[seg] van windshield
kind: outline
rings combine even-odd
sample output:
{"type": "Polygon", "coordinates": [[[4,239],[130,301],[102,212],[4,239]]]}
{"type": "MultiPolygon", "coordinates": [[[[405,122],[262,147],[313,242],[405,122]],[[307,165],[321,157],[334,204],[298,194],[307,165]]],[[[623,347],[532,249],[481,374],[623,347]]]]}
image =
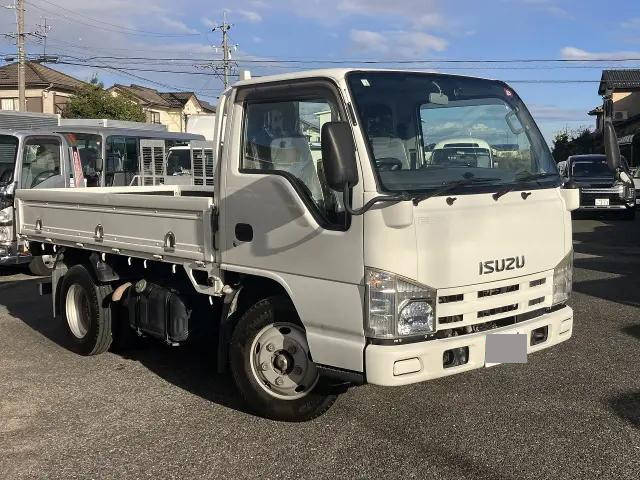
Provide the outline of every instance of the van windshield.
{"type": "Polygon", "coordinates": [[[561,180],[548,147],[527,109],[514,91],[502,82],[447,75],[397,72],[354,72],[348,75],[348,81],[381,190],[411,192],[429,190],[464,179],[486,179],[478,183],[468,182],[464,187],[465,191],[495,189],[497,185],[528,183],[527,188],[546,188],[559,185],[561,180]]]}
{"type": "Polygon", "coordinates": [[[609,169],[606,160],[582,160],[572,162],[572,168],[571,173],[573,177],[612,177],[613,173],[609,169]]]}
{"type": "Polygon", "coordinates": [[[18,140],[16,137],[9,135],[0,135],[0,187],[4,187],[8,185],[13,181],[14,175],[16,157],[18,146],[18,140]]]}

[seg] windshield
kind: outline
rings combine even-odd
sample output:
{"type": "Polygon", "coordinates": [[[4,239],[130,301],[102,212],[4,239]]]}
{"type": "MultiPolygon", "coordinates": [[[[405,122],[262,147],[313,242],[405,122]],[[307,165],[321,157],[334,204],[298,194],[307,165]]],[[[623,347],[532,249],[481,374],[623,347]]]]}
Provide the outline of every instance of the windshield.
{"type": "Polygon", "coordinates": [[[8,135],[0,135],[0,188],[8,185],[13,181],[16,157],[18,146],[18,140],[16,137],[8,135]]]}
{"type": "Polygon", "coordinates": [[[170,150],[167,159],[167,175],[189,175],[191,172],[191,158],[190,149],[177,149],[173,150],[170,150]]]}
{"type": "Polygon", "coordinates": [[[574,161],[572,165],[571,175],[575,177],[612,177],[612,173],[609,169],[605,160],[587,160],[585,161],[574,161]]]}
{"type": "Polygon", "coordinates": [[[521,181],[521,177],[542,174],[543,182],[538,178],[529,180],[547,187],[560,183],[556,167],[547,145],[523,103],[511,89],[501,82],[445,75],[395,72],[354,72],[348,75],[348,81],[381,187],[388,191],[416,191],[433,189],[447,183],[470,178],[491,178],[481,186],[472,183],[466,189],[488,188],[521,181]]]}

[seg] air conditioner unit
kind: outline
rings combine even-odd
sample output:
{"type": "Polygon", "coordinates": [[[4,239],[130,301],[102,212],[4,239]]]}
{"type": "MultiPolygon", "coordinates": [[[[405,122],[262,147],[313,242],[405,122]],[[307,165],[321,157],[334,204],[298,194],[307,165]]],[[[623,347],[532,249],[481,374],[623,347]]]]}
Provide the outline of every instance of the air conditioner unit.
{"type": "Polygon", "coordinates": [[[617,121],[621,121],[629,119],[628,118],[628,111],[624,110],[619,110],[621,111],[615,111],[613,115],[613,120],[617,121]]]}

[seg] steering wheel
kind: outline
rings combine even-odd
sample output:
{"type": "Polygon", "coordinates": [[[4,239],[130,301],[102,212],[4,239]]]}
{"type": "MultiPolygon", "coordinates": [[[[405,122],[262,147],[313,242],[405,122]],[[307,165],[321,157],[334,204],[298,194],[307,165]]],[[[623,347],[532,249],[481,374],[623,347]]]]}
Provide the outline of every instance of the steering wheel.
{"type": "Polygon", "coordinates": [[[396,171],[402,169],[402,162],[398,159],[390,157],[385,157],[381,158],[376,158],[375,161],[377,169],[381,171],[396,171]]]}
{"type": "Polygon", "coordinates": [[[37,185],[54,176],[58,174],[56,171],[52,170],[45,170],[36,175],[33,180],[31,184],[31,188],[33,188],[37,185]]]}

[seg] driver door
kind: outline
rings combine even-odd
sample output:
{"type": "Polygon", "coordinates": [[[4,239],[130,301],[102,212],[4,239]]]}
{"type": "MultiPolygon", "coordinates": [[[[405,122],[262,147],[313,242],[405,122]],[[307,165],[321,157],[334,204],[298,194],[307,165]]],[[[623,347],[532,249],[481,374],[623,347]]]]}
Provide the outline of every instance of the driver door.
{"type": "Polygon", "coordinates": [[[25,139],[22,149],[22,160],[19,172],[19,188],[27,189],[34,188],[55,188],[67,186],[65,179],[65,171],[62,152],[62,140],[59,136],[51,135],[44,136],[30,136],[25,139]]]}

